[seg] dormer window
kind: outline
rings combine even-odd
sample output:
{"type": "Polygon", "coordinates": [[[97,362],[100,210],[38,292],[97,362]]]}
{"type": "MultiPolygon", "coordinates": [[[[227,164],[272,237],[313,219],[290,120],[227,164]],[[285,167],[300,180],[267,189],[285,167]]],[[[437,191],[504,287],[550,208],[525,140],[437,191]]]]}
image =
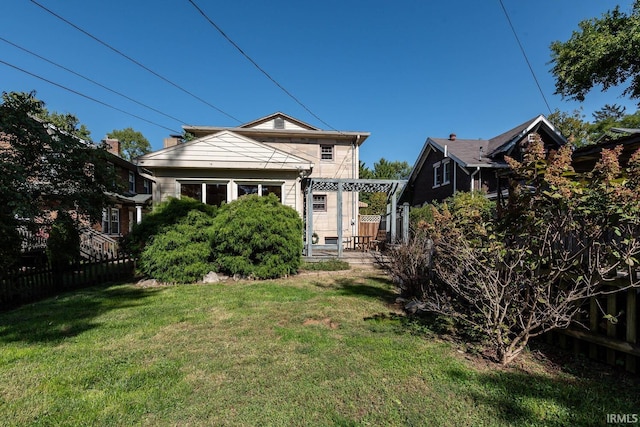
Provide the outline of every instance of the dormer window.
{"type": "Polygon", "coordinates": [[[281,117],[276,117],[274,120],[274,129],[284,129],[285,127],[285,123],[283,118],[281,117]]]}

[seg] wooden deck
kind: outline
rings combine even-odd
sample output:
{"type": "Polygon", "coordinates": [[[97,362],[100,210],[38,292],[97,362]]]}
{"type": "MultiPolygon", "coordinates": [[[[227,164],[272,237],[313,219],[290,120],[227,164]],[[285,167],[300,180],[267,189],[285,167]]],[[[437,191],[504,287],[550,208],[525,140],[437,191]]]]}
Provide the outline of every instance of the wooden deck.
{"type": "MultiPolygon", "coordinates": [[[[347,262],[352,266],[379,268],[376,262],[376,257],[382,255],[378,252],[374,251],[366,251],[368,252],[349,250],[343,250],[341,260],[347,262]]],[[[338,254],[337,250],[321,249],[315,249],[314,247],[312,257],[303,256],[303,260],[307,262],[316,262],[334,259],[338,259],[338,254]]]]}

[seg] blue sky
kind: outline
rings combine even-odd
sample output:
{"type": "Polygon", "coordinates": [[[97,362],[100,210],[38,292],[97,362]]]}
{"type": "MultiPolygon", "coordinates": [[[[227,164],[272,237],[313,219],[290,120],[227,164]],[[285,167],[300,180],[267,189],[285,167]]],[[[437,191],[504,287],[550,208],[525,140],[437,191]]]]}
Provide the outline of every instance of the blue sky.
{"type": "MultiPolygon", "coordinates": [[[[158,111],[152,111],[52,65],[0,40],[0,60],[151,122],[147,122],[95,102],[0,63],[0,90],[5,91],[35,91],[50,111],[75,114],[91,131],[96,142],[113,129],[133,128],[143,133],[155,149],[161,149],[164,138],[183,125],[235,126],[280,111],[324,129],[371,132],[361,149],[361,158],[370,168],[380,157],[414,163],[427,136],[446,137],[453,132],[460,138],[490,138],[535,116],[549,112],[506,19],[499,0],[421,1],[417,0],[379,1],[219,1],[195,0],[202,10],[247,54],[314,114],[310,113],[267,78],[201,16],[188,0],[114,0],[104,1],[68,0],[36,0],[42,5],[203,100],[196,99],[117,54],[27,0],[2,0],[0,37],[70,69],[158,111]]],[[[627,106],[627,113],[636,112],[637,104],[619,96],[623,90],[593,91],[582,105],[557,96],[551,72],[549,43],[568,40],[580,20],[597,17],[619,4],[624,12],[631,11],[632,0],[502,0],[552,110],[572,111],[582,106],[586,120],[606,103],[627,106]]]]}

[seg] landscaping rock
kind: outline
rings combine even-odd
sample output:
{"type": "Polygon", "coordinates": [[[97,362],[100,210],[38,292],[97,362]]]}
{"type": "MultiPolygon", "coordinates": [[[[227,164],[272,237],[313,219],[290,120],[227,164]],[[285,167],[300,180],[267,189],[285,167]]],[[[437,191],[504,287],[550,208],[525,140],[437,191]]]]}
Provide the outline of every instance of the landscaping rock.
{"type": "Polygon", "coordinates": [[[220,281],[221,280],[217,273],[213,271],[211,271],[203,277],[202,282],[205,283],[216,283],[220,281]]]}

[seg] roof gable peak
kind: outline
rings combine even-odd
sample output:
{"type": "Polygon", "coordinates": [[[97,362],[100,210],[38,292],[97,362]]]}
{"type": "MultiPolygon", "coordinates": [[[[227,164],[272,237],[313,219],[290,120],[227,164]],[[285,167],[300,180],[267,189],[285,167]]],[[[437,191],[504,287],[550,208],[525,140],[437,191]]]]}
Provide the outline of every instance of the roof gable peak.
{"type": "Polygon", "coordinates": [[[280,129],[285,130],[287,129],[304,130],[320,131],[320,129],[300,120],[299,120],[281,112],[276,112],[274,113],[252,121],[239,126],[239,128],[252,128],[275,129],[280,129]]]}

